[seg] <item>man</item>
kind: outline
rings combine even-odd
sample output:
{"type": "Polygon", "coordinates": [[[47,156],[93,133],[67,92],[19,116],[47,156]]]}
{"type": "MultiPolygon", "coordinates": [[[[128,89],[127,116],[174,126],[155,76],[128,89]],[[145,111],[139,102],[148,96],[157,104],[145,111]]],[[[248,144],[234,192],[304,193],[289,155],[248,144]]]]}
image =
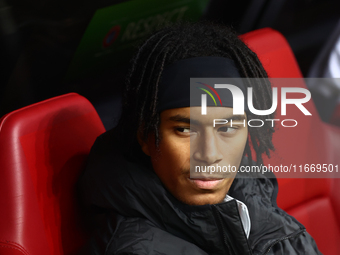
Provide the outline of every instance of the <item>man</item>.
{"type": "MultiPolygon", "coordinates": [[[[239,168],[241,164],[253,164],[250,143],[255,148],[257,165],[262,163],[262,154],[274,149],[271,139],[274,130],[267,121],[261,128],[249,128],[241,123],[254,117],[246,108],[243,114],[233,115],[232,99],[221,106],[207,107],[208,114],[202,115],[200,106],[190,103],[189,77],[267,78],[267,74],[255,54],[227,28],[209,24],[201,23],[171,26],[152,35],[140,48],[134,60],[127,83],[121,120],[117,127],[98,138],[91,151],[86,171],[81,181],[83,194],[87,203],[91,205],[100,223],[89,249],[94,254],[283,254],[320,254],[314,241],[301,224],[276,206],[277,182],[272,172],[264,176],[251,175],[245,178],[231,170],[224,174],[209,176],[205,173],[195,177],[191,175],[194,165],[204,166],[232,166],[239,168]],[[232,119],[235,125],[212,126],[213,119],[232,119]]],[[[270,83],[255,84],[243,82],[235,85],[244,92],[249,85],[253,87],[255,109],[269,109],[271,101],[270,83]]],[[[258,120],[273,116],[256,116],[258,120]]]]}

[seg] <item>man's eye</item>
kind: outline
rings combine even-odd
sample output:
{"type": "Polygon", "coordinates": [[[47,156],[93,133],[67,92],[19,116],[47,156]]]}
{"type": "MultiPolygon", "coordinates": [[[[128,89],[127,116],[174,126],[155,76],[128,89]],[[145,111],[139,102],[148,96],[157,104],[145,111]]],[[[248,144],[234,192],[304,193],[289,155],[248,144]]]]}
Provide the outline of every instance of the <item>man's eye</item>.
{"type": "Polygon", "coordinates": [[[233,127],[229,127],[225,126],[226,127],[220,127],[218,130],[218,131],[223,132],[230,133],[236,130],[237,129],[233,127]]]}
{"type": "Polygon", "coordinates": [[[178,130],[176,131],[183,133],[190,133],[191,131],[191,129],[189,128],[184,127],[180,127],[175,129],[178,130]]]}

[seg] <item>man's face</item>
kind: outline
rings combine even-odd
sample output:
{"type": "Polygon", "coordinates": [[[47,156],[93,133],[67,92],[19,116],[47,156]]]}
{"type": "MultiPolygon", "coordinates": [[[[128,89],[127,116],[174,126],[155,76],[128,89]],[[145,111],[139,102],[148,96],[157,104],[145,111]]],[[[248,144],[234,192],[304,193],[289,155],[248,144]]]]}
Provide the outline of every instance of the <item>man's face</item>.
{"type": "Polygon", "coordinates": [[[235,177],[236,173],[228,173],[223,175],[209,174],[204,173],[196,179],[190,178],[190,168],[193,172],[195,166],[234,166],[238,169],[242,158],[248,134],[247,124],[244,128],[243,120],[247,117],[244,115],[233,116],[233,108],[223,107],[208,107],[207,115],[201,115],[201,107],[186,107],[166,110],[161,113],[160,134],[161,140],[157,149],[154,141],[154,136],[150,136],[147,142],[141,142],[143,151],[150,156],[154,170],[165,186],[176,198],[185,203],[195,205],[214,204],[222,202],[232,183],[235,177]],[[213,126],[213,119],[233,119],[233,124],[230,128],[230,121],[226,124],[213,126]]]}

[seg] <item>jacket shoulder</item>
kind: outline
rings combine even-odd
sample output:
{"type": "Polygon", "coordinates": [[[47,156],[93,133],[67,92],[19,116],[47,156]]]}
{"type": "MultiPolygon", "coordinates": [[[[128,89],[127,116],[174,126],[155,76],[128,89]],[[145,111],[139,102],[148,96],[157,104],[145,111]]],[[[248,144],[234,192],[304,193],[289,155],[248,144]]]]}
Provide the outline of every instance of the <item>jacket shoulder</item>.
{"type": "Polygon", "coordinates": [[[265,251],[260,251],[254,252],[254,255],[264,254],[269,255],[322,255],[322,254],[318,249],[316,244],[313,238],[305,231],[304,231],[300,233],[299,234],[288,237],[275,243],[269,248],[265,251]]]}

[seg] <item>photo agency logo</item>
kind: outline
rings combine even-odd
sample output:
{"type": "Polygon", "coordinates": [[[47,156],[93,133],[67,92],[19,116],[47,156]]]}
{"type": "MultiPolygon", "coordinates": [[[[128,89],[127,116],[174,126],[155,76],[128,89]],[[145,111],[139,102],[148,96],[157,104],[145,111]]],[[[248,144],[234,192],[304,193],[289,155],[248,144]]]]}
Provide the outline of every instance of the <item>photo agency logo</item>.
{"type": "MultiPolygon", "coordinates": [[[[315,89],[320,87],[324,89],[331,84],[332,80],[327,79],[309,80],[315,83],[314,88],[308,83],[308,79],[296,78],[272,78],[268,79],[244,78],[190,78],[190,124],[187,129],[187,137],[190,133],[190,179],[207,180],[230,178],[246,178],[257,175],[247,174],[252,173],[265,174],[272,171],[279,178],[339,178],[339,160],[336,156],[330,157],[328,152],[336,149],[328,138],[331,134],[338,138],[339,134],[327,129],[316,114],[319,113],[313,104],[311,95],[313,92],[313,99],[318,99],[315,95],[315,89]],[[258,164],[254,163],[249,164],[244,156],[245,149],[248,144],[251,150],[257,135],[270,139],[273,132],[274,127],[277,140],[273,142],[275,149],[273,160],[258,164]]],[[[324,102],[323,106],[332,98],[327,98],[324,102]]],[[[338,102],[338,96],[333,102],[338,102]]],[[[253,155],[252,160],[258,160],[253,155]]]]}
{"type": "MultiPolygon", "coordinates": [[[[254,94],[253,87],[247,87],[244,85],[245,79],[236,78],[232,79],[214,78],[191,78],[191,106],[197,106],[197,98],[200,97],[201,115],[207,115],[207,107],[211,106],[224,107],[229,107],[233,108],[233,115],[242,115],[246,112],[249,112],[256,116],[268,116],[272,114],[277,110],[279,98],[281,102],[281,111],[276,113],[276,116],[287,116],[287,105],[293,105],[299,109],[305,116],[311,116],[311,114],[304,105],[306,103],[311,99],[311,94],[309,90],[299,87],[280,87],[281,98],[278,97],[278,87],[272,87],[272,98],[271,107],[268,109],[256,109],[254,106],[254,98],[259,96],[254,94]],[[291,93],[297,94],[299,98],[288,98],[291,93]]],[[[280,123],[282,127],[294,127],[298,125],[298,121],[295,119],[276,118],[260,119],[253,118],[247,121],[243,120],[243,126],[247,125],[250,127],[261,127],[264,125],[264,121],[269,121],[274,128],[274,123],[280,123]]],[[[217,125],[233,124],[233,119],[213,119],[213,128],[217,125]]],[[[261,82],[269,82],[267,78],[265,81],[263,78],[261,82]]],[[[248,82],[256,82],[251,79],[248,79],[248,82]]],[[[256,85],[261,86],[261,84],[256,85]]]]}

